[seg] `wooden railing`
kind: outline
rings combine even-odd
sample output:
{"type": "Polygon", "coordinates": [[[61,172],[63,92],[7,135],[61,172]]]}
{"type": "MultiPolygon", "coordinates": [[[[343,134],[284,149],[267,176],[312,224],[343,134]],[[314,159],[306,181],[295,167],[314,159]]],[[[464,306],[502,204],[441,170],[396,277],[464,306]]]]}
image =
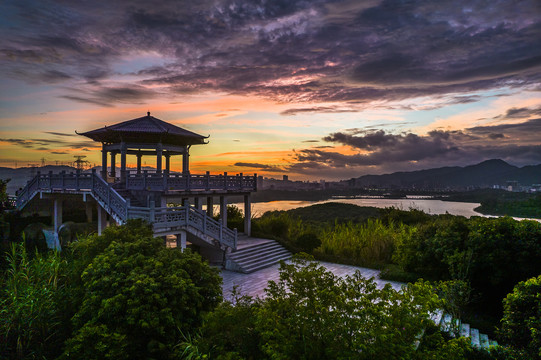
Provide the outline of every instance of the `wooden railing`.
{"type": "Polygon", "coordinates": [[[112,186],[100,177],[94,171],[90,173],[66,173],[54,174],[50,172],[46,174],[38,174],[32,179],[27,184],[22,190],[17,193],[17,209],[22,210],[31,199],[39,192],[47,192],[78,193],[89,192],[100,205],[104,209],[120,224],[134,218],[141,218],[151,223],[156,232],[166,228],[185,228],[190,227],[214,239],[218,240],[220,244],[236,249],[237,237],[237,231],[229,229],[220,222],[213,219],[201,211],[189,206],[177,207],[155,208],[152,202],[150,207],[136,207],[130,206],[129,200],[124,199],[112,186]]]}
{"type": "Polygon", "coordinates": [[[245,175],[241,174],[233,175],[228,175],[227,173],[216,175],[212,175],[208,172],[204,175],[198,175],[175,173],[160,173],[144,171],[141,173],[128,173],[126,179],[126,189],[133,190],[166,191],[201,191],[224,190],[251,191],[257,191],[257,175],[245,175]]]}

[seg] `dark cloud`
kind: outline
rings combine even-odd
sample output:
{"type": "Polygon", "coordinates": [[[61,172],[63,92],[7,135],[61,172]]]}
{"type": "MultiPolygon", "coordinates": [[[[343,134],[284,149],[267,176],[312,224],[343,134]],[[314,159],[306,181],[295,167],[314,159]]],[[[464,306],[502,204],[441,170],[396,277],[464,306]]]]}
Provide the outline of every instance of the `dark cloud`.
{"type": "Polygon", "coordinates": [[[295,115],[301,113],[339,113],[358,112],[359,110],[349,108],[331,107],[312,107],[308,108],[294,108],[285,110],[280,113],[282,115],[295,115]]]}
{"type": "Polygon", "coordinates": [[[311,139],[309,140],[305,140],[301,142],[305,143],[315,143],[319,142],[319,140],[311,139]]]}
{"type": "MultiPolygon", "coordinates": [[[[322,146],[294,151],[295,164],[288,166],[290,170],[309,175],[318,174],[312,170],[317,168],[352,176],[359,176],[362,171],[368,169],[374,172],[420,169],[448,165],[462,165],[497,158],[519,165],[524,165],[541,163],[541,142],[539,136],[541,132],[541,117],[517,123],[507,123],[473,127],[458,131],[432,131],[425,135],[420,135],[409,132],[399,133],[392,133],[381,130],[376,131],[364,128],[352,128],[330,134],[322,139],[327,142],[348,146],[355,152],[350,154],[340,153],[322,146]]],[[[527,111],[528,115],[536,113],[530,109],[519,111],[524,115],[527,111]]],[[[512,114],[517,112],[507,112],[512,114]]]]}
{"type": "Polygon", "coordinates": [[[477,95],[459,95],[475,91],[499,88],[537,88],[541,79],[541,8],[535,0],[517,2],[469,0],[431,2],[422,0],[399,2],[388,0],[368,2],[334,1],[292,1],[206,0],[194,2],[146,1],[114,2],[99,0],[91,2],[36,1],[22,0],[0,4],[0,13],[10,14],[9,25],[3,28],[0,56],[3,71],[11,76],[48,83],[67,82],[84,93],[64,93],[64,99],[102,106],[118,103],[140,103],[153,96],[152,86],[159,85],[170,97],[209,91],[217,91],[233,94],[254,94],[285,102],[308,102],[309,106],[284,110],[284,116],[304,113],[357,111],[365,103],[401,100],[422,96],[460,94],[454,98],[444,99],[437,106],[455,103],[463,104],[480,100],[477,95]],[[158,54],[169,60],[124,69],[118,65],[126,58],[150,53],[158,54]],[[123,86],[95,88],[96,81],[107,80],[120,74],[129,74],[131,83],[143,88],[136,89],[123,86]],[[348,105],[335,107],[313,104],[320,102],[342,102],[348,105]]]}
{"type": "Polygon", "coordinates": [[[242,167],[246,167],[260,169],[268,171],[281,172],[286,171],[282,168],[277,166],[264,164],[258,163],[254,163],[238,162],[233,165],[235,166],[242,167]]]}
{"type": "Polygon", "coordinates": [[[61,136],[66,137],[68,137],[79,136],[76,134],[57,132],[47,131],[43,133],[45,133],[53,135],[61,136]]]}

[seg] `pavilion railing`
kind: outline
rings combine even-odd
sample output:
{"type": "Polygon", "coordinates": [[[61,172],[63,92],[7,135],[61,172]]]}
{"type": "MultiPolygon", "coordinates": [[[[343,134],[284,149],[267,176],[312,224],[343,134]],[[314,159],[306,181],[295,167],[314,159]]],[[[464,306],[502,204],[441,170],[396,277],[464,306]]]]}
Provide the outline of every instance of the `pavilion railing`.
{"type": "Polygon", "coordinates": [[[126,189],[133,190],[164,191],[203,191],[222,190],[245,191],[257,191],[257,175],[242,175],[244,174],[228,175],[227,173],[216,175],[212,175],[208,172],[204,175],[199,175],[176,173],[169,173],[165,172],[161,173],[144,171],[141,173],[128,173],[126,179],[126,189]]]}
{"type": "Polygon", "coordinates": [[[89,192],[100,205],[104,209],[119,223],[123,223],[129,219],[136,218],[142,218],[152,224],[156,232],[169,228],[191,227],[229,247],[236,248],[237,236],[237,231],[229,229],[220,222],[215,220],[204,213],[190,206],[157,208],[152,205],[148,207],[133,207],[108,183],[94,172],[90,173],[82,173],[78,171],[74,173],[64,173],[54,174],[50,171],[47,175],[39,173],[27,183],[25,187],[17,193],[16,207],[20,210],[39,192],[55,193],[53,192],[72,193],[89,192]]]}

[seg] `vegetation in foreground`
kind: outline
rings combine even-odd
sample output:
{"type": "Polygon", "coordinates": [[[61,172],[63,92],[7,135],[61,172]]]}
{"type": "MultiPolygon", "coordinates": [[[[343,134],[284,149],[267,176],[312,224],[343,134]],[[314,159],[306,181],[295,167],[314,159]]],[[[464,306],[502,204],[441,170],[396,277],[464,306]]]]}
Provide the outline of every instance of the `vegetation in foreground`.
{"type": "MultiPolygon", "coordinates": [[[[502,301],[517,283],[541,274],[541,223],[534,221],[516,221],[508,217],[498,218],[488,218],[476,217],[468,219],[460,216],[445,215],[431,216],[417,210],[405,211],[394,209],[382,209],[377,217],[345,222],[330,218],[325,222],[315,222],[290,216],[290,212],[271,212],[254,221],[253,231],[263,236],[272,236],[294,252],[305,251],[322,260],[382,269],[382,277],[392,280],[412,282],[420,278],[436,281],[456,280],[464,282],[471,289],[463,294],[470,295],[463,302],[469,304],[463,311],[468,314],[476,314],[481,317],[470,321],[479,321],[475,325],[492,334],[502,314],[502,301]]],[[[349,206],[344,208],[344,215],[349,216],[349,206]]],[[[333,208],[334,214],[338,213],[335,204],[333,208]]],[[[308,214],[309,207],[304,211],[308,214]]],[[[317,205],[323,207],[328,204],[317,205]]]]}
{"type": "MultiPolygon", "coordinates": [[[[539,230],[533,222],[516,222],[511,219],[466,219],[447,216],[432,217],[420,212],[400,212],[387,208],[378,218],[353,222],[326,222],[321,228],[280,214],[272,214],[255,222],[257,229],[280,234],[293,246],[324,254],[335,250],[333,246],[348,246],[351,252],[338,255],[358,261],[374,261],[386,267],[389,262],[403,270],[408,263],[420,272],[432,272],[435,278],[449,278],[455,280],[436,283],[418,281],[397,292],[389,286],[378,290],[373,281],[357,275],[340,279],[317,264],[300,259],[292,264],[282,266],[279,281],[270,284],[263,299],[253,299],[239,294],[230,302],[222,302],[219,275],[195,254],[165,248],[161,240],[152,238],[151,230],[140,222],[130,222],[125,226],[108,228],[102,236],[88,235],[61,254],[54,252],[38,253],[27,251],[23,244],[13,245],[7,257],[8,268],[2,273],[0,292],[0,357],[20,359],[101,359],[105,358],[206,359],[284,359],[295,358],[318,359],[368,358],[457,359],[540,359],[540,276],[516,284],[504,301],[503,316],[498,332],[500,341],[510,347],[493,349],[489,352],[474,349],[468,340],[448,338],[427,322],[428,311],[438,308],[461,310],[468,299],[463,294],[479,292],[474,281],[477,268],[488,270],[511,254],[521,267],[529,261],[527,256],[538,256],[539,230]],[[411,346],[422,329],[426,332],[417,351],[411,346]],[[434,262],[411,261],[422,256],[434,262]],[[321,241],[314,246],[314,236],[321,241]],[[480,258],[478,252],[489,254],[480,258]]],[[[521,273],[508,266],[498,273],[484,275],[486,279],[504,284],[537,269],[535,261],[521,273]]]]}

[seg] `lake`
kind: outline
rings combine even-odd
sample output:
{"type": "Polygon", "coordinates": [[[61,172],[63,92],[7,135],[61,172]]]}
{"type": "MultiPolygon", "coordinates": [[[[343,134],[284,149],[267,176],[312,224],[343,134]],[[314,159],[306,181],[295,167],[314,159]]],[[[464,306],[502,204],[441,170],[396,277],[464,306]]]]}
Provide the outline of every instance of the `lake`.
{"type": "MultiPolygon", "coordinates": [[[[454,202],[430,199],[383,199],[379,198],[369,199],[364,198],[348,199],[343,199],[332,199],[321,201],[297,201],[289,200],[265,202],[252,203],[252,215],[259,216],[268,211],[279,210],[286,210],[318,204],[334,202],[353,204],[360,206],[367,206],[380,208],[393,207],[403,210],[408,210],[411,208],[421,210],[429,214],[444,214],[447,212],[453,215],[459,215],[467,217],[476,216],[484,216],[472,210],[479,206],[479,203],[454,202]]],[[[241,203],[234,203],[238,208],[242,210],[244,205],[241,203]]]]}

